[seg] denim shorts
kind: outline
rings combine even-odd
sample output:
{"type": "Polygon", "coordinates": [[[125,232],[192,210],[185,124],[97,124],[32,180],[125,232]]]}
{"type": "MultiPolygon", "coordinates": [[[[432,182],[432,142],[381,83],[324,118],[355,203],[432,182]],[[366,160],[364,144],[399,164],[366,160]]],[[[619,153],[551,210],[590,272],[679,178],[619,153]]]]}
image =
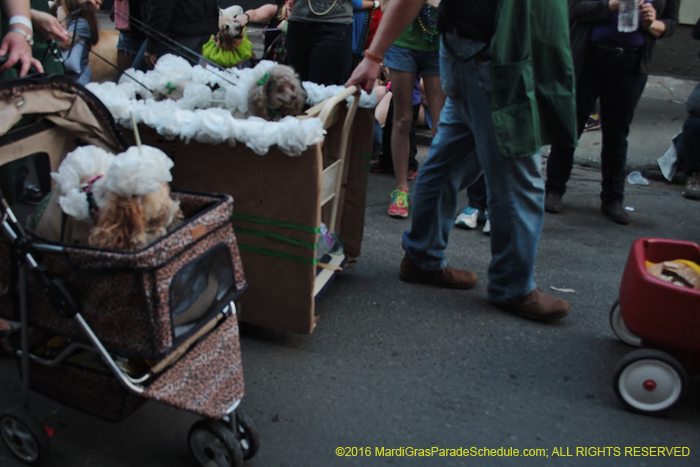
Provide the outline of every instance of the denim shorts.
{"type": "Polygon", "coordinates": [[[385,54],[384,63],[387,68],[400,71],[416,73],[422,76],[435,76],[440,75],[439,64],[439,51],[434,51],[428,52],[415,50],[394,45],[392,45],[385,54]]]}
{"type": "Polygon", "coordinates": [[[135,39],[129,31],[120,31],[117,46],[117,50],[123,51],[134,55],[138,53],[140,49],[144,39],[135,39]]]}

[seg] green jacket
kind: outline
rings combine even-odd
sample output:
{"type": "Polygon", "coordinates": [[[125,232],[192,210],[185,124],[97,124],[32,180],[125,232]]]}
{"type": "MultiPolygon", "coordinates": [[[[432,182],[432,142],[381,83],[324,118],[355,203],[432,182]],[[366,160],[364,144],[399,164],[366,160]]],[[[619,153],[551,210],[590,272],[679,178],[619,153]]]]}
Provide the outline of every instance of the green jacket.
{"type": "Polygon", "coordinates": [[[534,155],[542,145],[556,144],[575,148],[577,141],[573,62],[570,49],[567,0],[499,0],[495,33],[491,43],[493,92],[492,97],[492,117],[500,150],[506,157],[521,157],[534,155]]]}

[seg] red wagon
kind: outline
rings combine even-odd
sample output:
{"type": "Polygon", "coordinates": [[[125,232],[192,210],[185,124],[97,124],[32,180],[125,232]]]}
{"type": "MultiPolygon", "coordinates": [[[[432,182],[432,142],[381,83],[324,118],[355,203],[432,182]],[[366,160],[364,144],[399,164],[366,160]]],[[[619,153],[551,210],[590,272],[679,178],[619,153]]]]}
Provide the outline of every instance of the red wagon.
{"type": "Polygon", "coordinates": [[[654,263],[684,259],[700,264],[700,247],[693,242],[654,238],[642,238],[635,241],[628,256],[621,283],[619,297],[611,309],[610,324],[616,336],[629,345],[641,348],[626,355],[618,363],[614,372],[613,387],[616,395],[626,408],[639,413],[658,413],[671,408],[682,396],[688,381],[687,372],[696,373],[700,367],[700,340],[697,335],[700,328],[700,290],[682,286],[662,280],[647,271],[647,262],[654,263]]]}

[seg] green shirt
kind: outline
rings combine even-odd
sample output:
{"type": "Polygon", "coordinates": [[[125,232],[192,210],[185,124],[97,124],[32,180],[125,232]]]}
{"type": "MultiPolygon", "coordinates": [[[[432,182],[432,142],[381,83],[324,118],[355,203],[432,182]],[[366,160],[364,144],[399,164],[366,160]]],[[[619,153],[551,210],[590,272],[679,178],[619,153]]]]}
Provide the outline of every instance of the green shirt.
{"type": "Polygon", "coordinates": [[[430,52],[439,50],[439,37],[436,29],[438,12],[437,9],[426,5],[415,19],[397,39],[394,43],[394,45],[414,50],[430,52]],[[434,38],[432,42],[426,36],[434,38]],[[426,16],[426,10],[429,15],[426,16]]]}

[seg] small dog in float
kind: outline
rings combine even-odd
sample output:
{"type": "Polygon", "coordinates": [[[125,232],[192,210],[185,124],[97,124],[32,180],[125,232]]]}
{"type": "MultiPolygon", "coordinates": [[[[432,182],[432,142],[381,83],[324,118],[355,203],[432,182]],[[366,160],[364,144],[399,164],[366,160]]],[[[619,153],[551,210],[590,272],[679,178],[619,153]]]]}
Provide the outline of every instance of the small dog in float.
{"type": "Polygon", "coordinates": [[[237,5],[233,5],[225,9],[220,9],[219,24],[219,31],[202,47],[202,55],[209,60],[225,68],[231,68],[253,57],[252,50],[253,46],[252,42],[248,39],[245,27],[237,20],[237,16],[245,14],[243,8],[237,5]]]}
{"type": "Polygon", "coordinates": [[[260,117],[270,121],[277,121],[287,116],[296,116],[302,112],[307,95],[296,73],[291,67],[284,65],[274,65],[251,87],[248,100],[249,115],[260,117]]]}

